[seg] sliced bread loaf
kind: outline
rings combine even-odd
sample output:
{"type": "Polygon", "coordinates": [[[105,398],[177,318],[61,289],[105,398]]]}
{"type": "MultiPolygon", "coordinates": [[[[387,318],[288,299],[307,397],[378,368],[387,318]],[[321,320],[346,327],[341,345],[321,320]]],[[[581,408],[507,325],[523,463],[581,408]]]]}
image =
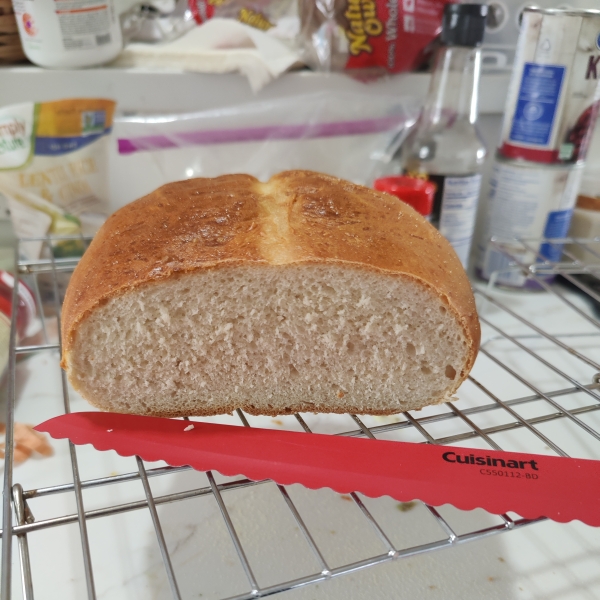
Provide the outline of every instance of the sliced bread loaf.
{"type": "Polygon", "coordinates": [[[414,210],[393,197],[332,177],[308,171],[288,171],[275,176],[265,184],[248,175],[231,175],[210,179],[195,179],[169,184],[113,213],[99,232],[73,274],[64,303],[62,319],[63,365],[74,388],[93,405],[106,410],[162,416],[213,415],[241,408],[253,414],[274,415],[303,411],[390,414],[448,400],[471,370],[479,344],[479,325],[469,281],[449,243],[414,210]]]}

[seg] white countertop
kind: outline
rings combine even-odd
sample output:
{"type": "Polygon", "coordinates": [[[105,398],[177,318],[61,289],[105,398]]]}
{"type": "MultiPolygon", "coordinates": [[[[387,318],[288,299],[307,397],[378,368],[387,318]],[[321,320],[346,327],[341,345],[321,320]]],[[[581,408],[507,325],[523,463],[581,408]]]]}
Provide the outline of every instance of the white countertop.
{"type": "MultiPolygon", "coordinates": [[[[390,562],[285,593],[291,599],[457,599],[590,599],[600,597],[600,531],[577,522],[566,524],[544,522],[488,538],[390,562]]],[[[159,514],[183,598],[217,599],[248,591],[249,587],[214,499],[208,495],[159,506],[159,514]]],[[[143,509],[87,521],[98,598],[114,600],[160,600],[171,597],[148,510],[143,509]]],[[[222,493],[252,568],[262,587],[319,571],[318,567],[275,486],[270,483],[222,493]]],[[[287,489],[331,568],[385,552],[383,547],[355,505],[330,490],[310,491],[296,484],[287,489]]],[[[29,533],[35,597],[51,600],[79,600],[86,597],[78,528],[73,524],[29,533]]],[[[16,421],[37,423],[63,412],[58,353],[47,351],[18,363],[16,421]]],[[[582,334],[568,342],[598,362],[600,348],[587,323],[548,294],[497,291],[494,295],[514,310],[554,333],[582,334]]],[[[446,538],[443,532],[421,503],[406,512],[399,511],[397,502],[388,497],[363,500],[398,549],[446,538]]],[[[72,482],[66,441],[51,441],[56,453],[52,458],[30,460],[15,469],[15,479],[25,490],[72,482]]],[[[560,377],[544,368],[531,369],[526,356],[505,342],[491,340],[495,334],[484,325],[484,346],[515,369],[524,368],[529,379],[546,392],[570,385],[560,377]]],[[[135,460],[84,446],[76,448],[82,480],[136,471],[135,460]]],[[[574,456],[600,459],[600,443],[558,419],[539,427],[554,441],[574,456]]],[[[140,480],[83,491],[86,511],[145,498],[140,480]]],[[[472,374],[505,400],[528,395],[528,390],[480,356],[472,374]]],[[[500,519],[481,510],[465,512],[446,506],[439,510],[458,534],[500,524],[500,519]]],[[[206,486],[206,476],[193,470],[149,479],[155,496],[206,486]]],[[[72,492],[31,499],[30,507],[37,521],[76,512],[72,492]]],[[[543,341],[531,340],[531,347],[583,382],[591,382],[593,368],[570,359],[543,341]]],[[[492,436],[504,449],[550,453],[540,441],[520,429],[492,436]]],[[[310,426],[320,432],[355,429],[348,416],[304,415],[310,426]]],[[[480,306],[480,313],[510,334],[524,334],[523,326],[496,308],[480,306]]],[[[460,409],[481,404],[482,397],[468,381],[458,392],[460,409]]],[[[274,419],[250,417],[251,425],[300,428],[292,417],[274,419]]],[[[463,430],[455,421],[427,426],[432,435],[439,437],[463,430]]],[[[497,411],[472,417],[481,428],[504,420],[497,411]]],[[[12,597],[21,598],[16,544],[12,597]]],[[[414,430],[388,435],[389,439],[423,440],[414,430]]],[[[71,391],[72,410],[90,410],[90,406],[71,391]]],[[[600,431],[599,411],[585,415],[586,422],[600,431]]],[[[364,418],[369,427],[393,418],[364,418]]],[[[543,409],[526,406],[522,413],[526,418],[543,409]]],[[[434,406],[413,415],[420,418],[441,409],[434,406]]],[[[589,313],[588,304],[574,295],[573,302],[589,313]]],[[[559,400],[569,407],[580,400],[567,398],[559,400]]],[[[475,439],[462,445],[485,447],[475,439]]],[[[213,419],[233,423],[233,416],[213,419]]]]}
{"type": "MultiPolygon", "coordinates": [[[[577,522],[566,524],[546,522],[453,547],[393,561],[285,593],[282,597],[301,600],[340,599],[502,599],[571,600],[600,598],[600,531],[577,522]]],[[[340,75],[292,73],[271,84],[254,97],[242,76],[98,69],[74,72],[41,70],[34,67],[0,68],[0,106],[16,102],[82,95],[115,97],[124,111],[197,111],[330,89],[340,94],[366,89],[364,84],[340,75]]],[[[184,599],[217,599],[249,590],[248,585],[214,498],[207,495],[159,506],[159,514],[184,599]]],[[[112,600],[162,600],[170,597],[165,572],[147,508],[88,521],[93,567],[98,598],[112,600]]],[[[222,494],[259,582],[263,587],[319,570],[274,484],[263,484],[222,494]]],[[[288,491],[331,567],[381,554],[385,550],[354,504],[328,490],[312,491],[293,485],[288,491]]],[[[36,599],[77,600],[87,597],[78,528],[73,524],[36,531],[28,534],[36,599]]],[[[18,363],[16,420],[35,424],[62,412],[63,401],[57,353],[48,350],[18,363]]],[[[420,504],[403,513],[391,498],[364,501],[398,549],[446,538],[433,517],[420,504]]],[[[512,308],[554,334],[597,331],[547,294],[496,292],[512,308]]],[[[169,169],[182,169],[187,163],[158,162],[150,154],[131,157],[112,170],[113,208],[129,201],[169,169]],[[129,172],[144,173],[134,181],[129,172]]],[[[51,441],[56,454],[50,459],[32,459],[15,469],[15,480],[27,490],[73,482],[66,441],[51,441]]],[[[571,385],[504,342],[490,341],[487,347],[547,392],[571,385]]],[[[76,449],[83,480],[137,471],[135,460],[86,446],[76,449]]],[[[562,421],[546,422],[539,427],[572,455],[600,459],[600,444],[562,421]]],[[[85,509],[89,510],[145,499],[140,480],[84,490],[85,509]]],[[[481,355],[472,373],[503,399],[529,396],[532,392],[481,355]]],[[[492,148],[508,82],[507,75],[483,77],[482,108],[490,124],[486,136],[492,148]]],[[[371,84],[368,91],[422,97],[428,85],[428,75],[400,75],[371,84]]],[[[76,512],[72,492],[31,499],[29,505],[37,521],[76,512]]],[[[466,512],[443,506],[440,511],[460,534],[500,523],[500,519],[481,510],[466,512]]],[[[188,471],[150,479],[155,496],[208,485],[205,474],[188,471]]],[[[533,340],[532,347],[582,382],[590,383],[595,371],[547,343],[533,340]]],[[[507,450],[549,452],[538,439],[521,430],[494,434],[494,439],[507,450]]],[[[349,417],[304,417],[321,432],[356,428],[349,417]]],[[[523,333],[523,325],[490,305],[480,312],[511,334],[523,333]]],[[[491,402],[467,382],[459,391],[460,408],[491,402]]],[[[569,341],[600,363],[598,338],[579,337],[569,341]]],[[[507,421],[507,416],[498,411],[472,417],[481,428],[507,421]]],[[[455,421],[427,426],[437,438],[457,432],[455,421]]],[[[21,598],[17,544],[14,545],[13,598],[21,598]]],[[[541,401],[520,407],[526,417],[552,410],[541,401]]],[[[600,410],[581,417],[600,432],[600,410]]],[[[72,393],[72,410],[91,410],[88,404],[72,393]]],[[[389,439],[423,440],[404,429],[402,434],[389,434],[389,439]]],[[[282,426],[270,419],[250,418],[252,424],[268,427],[282,426]]],[[[561,398],[569,406],[577,406],[581,395],[561,398]]],[[[296,422],[287,417],[280,419],[285,426],[299,428],[296,422]]],[[[417,419],[440,409],[432,407],[414,415],[417,419]]],[[[574,296],[573,301],[589,312],[586,302],[574,296]]],[[[484,327],[484,340],[496,335],[484,327]]],[[[369,426],[385,422],[365,418],[369,426]]]]}

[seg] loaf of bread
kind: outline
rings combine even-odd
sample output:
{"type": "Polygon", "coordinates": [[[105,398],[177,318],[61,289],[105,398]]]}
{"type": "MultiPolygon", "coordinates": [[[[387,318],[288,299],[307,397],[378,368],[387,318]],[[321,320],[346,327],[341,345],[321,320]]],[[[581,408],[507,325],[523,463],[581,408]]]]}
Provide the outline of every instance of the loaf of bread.
{"type": "Polygon", "coordinates": [[[173,182],[120,209],[107,220],[84,255],[70,281],[62,312],[63,366],[73,387],[92,404],[104,410],[160,416],[214,415],[240,408],[252,414],[273,415],[305,411],[331,413],[391,414],[448,400],[467,376],[478,351],[480,332],[474,299],[467,276],[449,243],[419,214],[396,198],[330,176],[308,171],[281,172],[265,184],[246,174],[173,182]]]}

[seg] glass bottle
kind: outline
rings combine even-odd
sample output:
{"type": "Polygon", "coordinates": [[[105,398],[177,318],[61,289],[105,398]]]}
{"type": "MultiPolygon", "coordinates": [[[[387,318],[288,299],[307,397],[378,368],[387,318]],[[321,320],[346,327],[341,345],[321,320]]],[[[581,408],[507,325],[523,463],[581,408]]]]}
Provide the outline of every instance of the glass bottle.
{"type": "Polygon", "coordinates": [[[469,257],[481,184],[481,173],[487,151],[476,126],[478,111],[478,92],[481,62],[481,46],[488,6],[480,4],[450,4],[445,7],[440,47],[435,57],[430,89],[417,123],[392,160],[390,172],[432,180],[437,187],[431,221],[451,243],[465,268],[469,257]]]}

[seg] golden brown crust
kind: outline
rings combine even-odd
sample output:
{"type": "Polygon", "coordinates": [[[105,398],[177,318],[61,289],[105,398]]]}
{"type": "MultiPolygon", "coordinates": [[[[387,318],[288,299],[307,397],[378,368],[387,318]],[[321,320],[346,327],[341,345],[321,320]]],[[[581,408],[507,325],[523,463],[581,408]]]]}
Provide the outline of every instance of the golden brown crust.
{"type": "Polygon", "coordinates": [[[447,240],[420,215],[408,205],[391,196],[330,176],[308,171],[286,171],[275,176],[269,181],[271,185],[281,183],[289,199],[289,219],[292,236],[290,246],[301,248],[303,260],[352,262],[359,265],[412,276],[437,291],[447,302],[462,323],[473,345],[467,372],[472,366],[479,346],[480,330],[473,294],[467,277],[459,259],[447,240]]]}
{"type": "Polygon", "coordinates": [[[236,264],[253,264],[344,263],[359,268],[409,276],[436,292],[460,321],[470,342],[469,362],[461,378],[465,378],[473,363],[479,346],[480,332],[474,299],[467,276],[450,244],[416,211],[391,196],[329,176],[309,171],[288,171],[276,175],[265,185],[249,175],[227,175],[211,179],[196,179],[168,184],[115,212],[100,230],[74,272],[65,298],[62,315],[63,367],[67,368],[68,357],[78,325],[95,306],[138,286],[163,280],[175,274],[236,264]]]}
{"type": "Polygon", "coordinates": [[[95,237],[73,273],[63,304],[62,314],[63,368],[66,368],[65,357],[73,343],[73,336],[78,323],[96,306],[109,299],[144,283],[163,280],[174,274],[230,262],[260,262],[259,245],[258,197],[252,186],[258,181],[249,175],[228,175],[212,179],[194,179],[165,185],[150,194],[123,207],[108,218],[95,237]]]}

